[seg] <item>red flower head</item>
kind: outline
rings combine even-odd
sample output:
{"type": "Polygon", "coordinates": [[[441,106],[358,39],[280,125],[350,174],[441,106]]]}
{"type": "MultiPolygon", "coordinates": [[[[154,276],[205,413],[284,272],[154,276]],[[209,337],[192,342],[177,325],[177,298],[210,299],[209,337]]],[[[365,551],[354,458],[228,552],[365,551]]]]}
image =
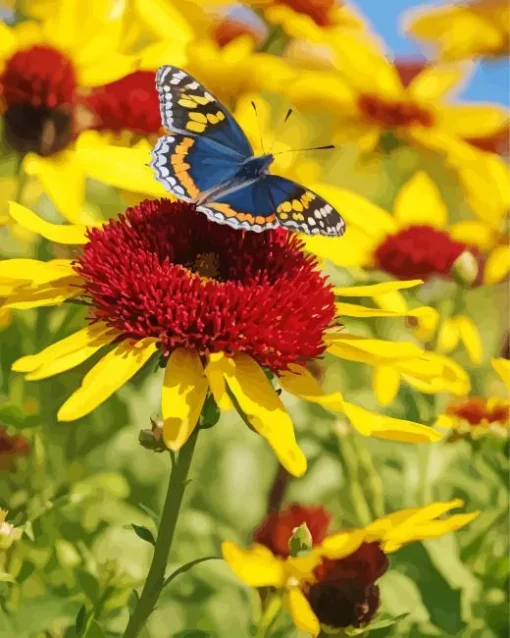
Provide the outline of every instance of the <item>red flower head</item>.
{"type": "Polygon", "coordinates": [[[261,35],[255,31],[251,25],[239,20],[227,17],[216,24],[213,34],[214,39],[218,45],[223,48],[231,42],[239,37],[246,35],[250,36],[257,45],[261,39],[261,35]]]}
{"type": "Polygon", "coordinates": [[[85,102],[97,118],[94,127],[98,130],[106,130],[119,133],[126,129],[140,135],[158,134],[161,128],[161,120],[158,97],[155,87],[154,73],[147,71],[137,71],[114,82],[93,90],[85,102]]]}
{"type": "Polygon", "coordinates": [[[49,155],[65,148],[73,136],[73,108],[76,97],[76,78],[73,64],[63,53],[49,46],[36,45],[24,50],[19,51],[6,61],[5,68],[0,78],[0,91],[4,104],[4,135],[8,144],[15,150],[22,153],[33,151],[43,155],[49,155]]]}
{"type": "Polygon", "coordinates": [[[352,554],[344,558],[336,560],[325,559],[315,570],[316,583],[312,584],[308,593],[308,599],[313,610],[320,622],[325,625],[336,628],[353,627],[358,628],[370,622],[379,607],[379,589],[374,582],[387,571],[389,564],[388,560],[378,543],[369,543],[365,542],[352,554]]]}
{"type": "Polygon", "coordinates": [[[298,13],[302,13],[308,15],[318,26],[323,27],[329,26],[333,23],[331,15],[333,10],[337,5],[336,0],[276,0],[275,4],[282,4],[287,5],[298,13]]]}
{"type": "Polygon", "coordinates": [[[455,261],[466,248],[466,245],[451,238],[448,233],[427,225],[415,225],[404,229],[393,235],[388,236],[376,249],[375,258],[377,265],[383,270],[401,279],[427,278],[433,275],[448,276],[455,261]]]}
{"type": "Polygon", "coordinates": [[[405,101],[386,100],[375,94],[362,94],[358,100],[358,106],[360,110],[367,119],[378,123],[386,127],[407,127],[415,125],[420,125],[425,127],[429,127],[433,125],[433,119],[430,113],[414,103],[405,101]]]}
{"type": "Polygon", "coordinates": [[[18,457],[28,455],[30,450],[30,446],[27,440],[22,435],[8,435],[6,426],[0,426],[0,470],[10,470],[14,465],[18,457]]]}
{"type": "Polygon", "coordinates": [[[322,337],[325,329],[331,325],[335,314],[333,290],[317,269],[316,259],[303,253],[301,240],[283,229],[263,233],[241,232],[210,222],[190,204],[176,203],[164,199],[144,201],[101,228],[89,231],[89,240],[75,264],[75,270],[83,279],[84,290],[91,304],[90,319],[100,320],[134,338],[154,337],[158,339],[160,351],[165,358],[178,346],[193,350],[203,355],[214,352],[247,353],[261,365],[275,372],[286,369],[290,363],[302,363],[321,354],[325,348],[322,337]]]}
{"type": "Polygon", "coordinates": [[[289,550],[288,543],[294,529],[305,522],[310,532],[314,544],[319,544],[325,538],[332,517],[330,513],[325,510],[323,506],[311,506],[296,504],[291,504],[283,511],[269,514],[254,532],[254,540],[266,546],[276,555],[285,557],[289,556],[289,550]]]}

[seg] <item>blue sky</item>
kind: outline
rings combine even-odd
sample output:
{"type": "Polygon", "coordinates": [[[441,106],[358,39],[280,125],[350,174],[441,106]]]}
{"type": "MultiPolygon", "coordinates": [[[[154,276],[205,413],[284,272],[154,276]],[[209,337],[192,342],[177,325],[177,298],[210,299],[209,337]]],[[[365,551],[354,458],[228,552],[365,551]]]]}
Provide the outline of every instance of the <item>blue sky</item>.
{"type": "MultiPolygon", "coordinates": [[[[423,0],[419,2],[407,0],[355,0],[354,3],[371,22],[376,31],[382,36],[391,50],[397,55],[415,55],[420,53],[420,47],[416,42],[402,34],[399,29],[399,18],[406,9],[427,4],[434,5],[438,4],[437,0],[423,0]]],[[[509,104],[509,68],[507,60],[486,62],[480,65],[471,81],[462,94],[462,98],[477,101],[496,101],[505,104],[509,104]]]]}

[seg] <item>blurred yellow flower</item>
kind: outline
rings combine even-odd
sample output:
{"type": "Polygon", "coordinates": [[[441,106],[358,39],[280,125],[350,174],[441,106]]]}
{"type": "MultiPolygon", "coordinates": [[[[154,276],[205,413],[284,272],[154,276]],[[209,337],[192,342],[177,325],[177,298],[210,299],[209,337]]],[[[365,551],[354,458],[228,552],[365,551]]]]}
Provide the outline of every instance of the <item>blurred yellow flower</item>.
{"type": "Polygon", "coordinates": [[[379,606],[378,590],[374,583],[389,569],[387,555],[410,543],[440,536],[462,528],[478,516],[479,512],[456,514],[446,519],[438,518],[453,509],[463,505],[463,500],[457,499],[448,502],[436,502],[427,506],[402,510],[378,519],[364,528],[344,530],[327,537],[320,543],[312,546],[310,552],[286,558],[274,555],[268,547],[259,543],[245,549],[225,540],[222,545],[223,556],[231,569],[241,581],[252,587],[270,587],[282,592],[283,602],[296,627],[302,631],[318,636],[323,625],[337,629],[368,624],[379,606]]]}
{"type": "Polygon", "coordinates": [[[492,359],[491,363],[494,369],[497,373],[505,385],[510,391],[510,360],[503,358],[496,358],[492,359]]]}
{"type": "Polygon", "coordinates": [[[310,71],[303,73],[286,87],[286,94],[294,103],[316,109],[324,108],[336,117],[332,141],[338,144],[356,143],[365,152],[375,150],[383,134],[391,134],[408,144],[439,152],[457,173],[465,190],[468,203],[482,219],[489,219],[495,223],[505,214],[510,202],[510,182],[505,164],[501,158],[482,151],[463,141],[472,136],[488,137],[505,128],[508,122],[508,114],[505,108],[490,104],[450,104],[443,101],[466,77],[467,69],[459,65],[445,66],[427,66],[405,87],[395,66],[372,42],[354,37],[347,33],[333,42],[336,71],[310,71]]]}
{"type": "Polygon", "coordinates": [[[85,175],[75,155],[72,142],[77,130],[83,126],[78,100],[79,90],[112,81],[130,72],[133,67],[133,60],[119,52],[121,41],[121,20],[110,17],[109,6],[99,0],[84,4],[74,0],[59,0],[57,12],[45,17],[41,23],[26,21],[12,27],[0,23],[0,92],[3,102],[4,138],[12,149],[24,155],[22,167],[26,174],[36,177],[61,214],[71,221],[79,221],[84,201],[85,189],[85,175]]]}
{"type": "MultiPolygon", "coordinates": [[[[43,379],[75,367],[104,347],[114,343],[114,348],[88,372],[80,388],[59,408],[58,419],[68,421],[82,417],[100,405],[133,376],[156,353],[167,363],[162,400],[164,442],[172,449],[179,449],[192,433],[209,389],[222,410],[234,407],[271,444],[283,466],[298,476],[306,470],[306,460],[295,441],[292,424],[283,404],[260,367],[270,368],[282,389],[344,415],[365,435],[414,442],[438,441],[443,435],[427,426],[374,413],[345,400],[339,391],[326,396],[308,371],[298,361],[310,360],[325,350],[338,357],[371,365],[411,363],[423,357],[423,349],[411,343],[364,338],[331,327],[336,315],[332,289],[316,268],[316,262],[303,254],[297,236],[288,235],[288,244],[276,249],[277,234],[239,233],[211,223],[190,205],[163,200],[145,201],[103,227],[50,224],[19,204],[11,203],[10,213],[14,220],[55,243],[84,246],[77,259],[58,259],[48,262],[17,258],[0,262],[0,280],[5,308],[21,309],[57,305],[71,300],[87,301],[94,323],[37,354],[23,357],[14,363],[14,370],[26,373],[27,380],[43,379]],[[270,269],[273,259],[279,275],[271,285],[234,282],[216,280],[222,250],[227,251],[225,264],[235,257],[237,244],[241,255],[250,254],[270,269]],[[296,313],[284,310],[288,304],[302,304],[297,324],[292,321],[296,313]],[[191,238],[204,237],[197,255],[191,238]],[[234,318],[248,303],[254,305],[250,312],[234,318]],[[162,267],[152,268],[153,260],[162,260],[162,267]],[[291,251],[287,256],[278,257],[283,250],[291,251]],[[204,276],[203,287],[194,285],[204,276]]],[[[415,373],[424,380],[443,375],[443,366],[428,368],[426,362],[415,373]]],[[[244,272],[243,260],[238,267],[244,272]]]]}
{"type": "Polygon", "coordinates": [[[404,17],[404,24],[407,31],[419,39],[434,45],[441,59],[450,61],[486,57],[508,56],[510,52],[510,7],[507,0],[470,0],[466,2],[433,7],[426,6],[415,8],[404,17]]]}
{"type": "Polygon", "coordinates": [[[439,416],[435,425],[442,428],[451,429],[450,440],[467,437],[476,440],[489,434],[501,438],[507,438],[509,434],[510,416],[510,401],[494,397],[487,398],[477,397],[469,397],[463,402],[450,404],[445,413],[439,416]]]}

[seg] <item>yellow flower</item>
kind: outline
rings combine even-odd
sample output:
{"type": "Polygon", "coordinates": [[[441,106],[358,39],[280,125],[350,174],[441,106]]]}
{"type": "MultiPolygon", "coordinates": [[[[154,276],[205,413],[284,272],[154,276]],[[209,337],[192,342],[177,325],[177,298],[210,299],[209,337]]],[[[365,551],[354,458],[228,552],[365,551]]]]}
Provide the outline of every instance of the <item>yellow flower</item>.
{"type": "Polygon", "coordinates": [[[408,14],[404,20],[408,32],[418,38],[436,46],[441,59],[450,61],[484,57],[508,56],[510,44],[510,8],[506,0],[472,0],[462,3],[449,4],[438,7],[419,7],[408,14]]]}
{"type": "Polygon", "coordinates": [[[443,366],[428,367],[421,348],[411,343],[364,338],[330,327],[336,316],[333,291],[316,267],[316,261],[304,254],[298,236],[289,234],[284,245],[278,244],[278,233],[240,233],[209,222],[189,204],[149,199],[102,227],[88,228],[83,225],[57,225],[48,223],[20,205],[11,202],[10,215],[18,223],[56,243],[83,246],[75,260],[57,259],[48,262],[17,258],[0,262],[0,280],[5,308],[18,309],[57,305],[74,299],[89,304],[90,325],[34,355],[22,357],[12,366],[30,381],[50,377],[77,366],[105,347],[112,348],[86,375],[80,388],[61,406],[57,418],[67,422],[87,415],[124,384],[155,354],[166,367],[162,396],[163,434],[168,448],[179,449],[192,433],[209,390],[222,410],[236,408],[245,420],[270,443],[283,466],[296,476],[304,473],[307,461],[296,443],[292,423],[281,400],[262,369],[269,369],[282,389],[345,415],[363,435],[413,442],[428,442],[442,439],[441,433],[421,424],[380,415],[345,400],[339,391],[326,395],[301,362],[316,357],[325,350],[338,357],[371,365],[421,364],[416,373],[422,380],[443,376],[443,366]],[[258,263],[269,279],[254,280],[251,274],[258,263]]]}
{"type": "Polygon", "coordinates": [[[271,587],[282,592],[284,605],[297,628],[318,637],[322,624],[335,629],[364,625],[370,622],[379,605],[378,591],[375,582],[389,568],[386,555],[409,543],[439,536],[459,529],[477,517],[479,513],[457,514],[445,519],[438,518],[453,509],[464,505],[460,498],[447,502],[436,502],[427,506],[402,510],[378,519],[364,528],[345,530],[327,537],[306,555],[286,558],[274,555],[270,548],[258,543],[245,550],[229,541],[223,541],[222,552],[225,560],[239,579],[251,587],[271,587]],[[354,564],[358,568],[349,570],[354,564]],[[364,569],[359,571],[360,563],[364,569]]]}
{"type": "Polygon", "coordinates": [[[492,359],[491,363],[494,369],[497,373],[505,385],[510,391],[510,362],[508,359],[500,358],[492,359]]]}
{"type": "Polygon", "coordinates": [[[491,136],[506,127],[508,120],[507,110],[499,106],[488,104],[450,104],[443,101],[466,76],[466,68],[460,65],[444,66],[426,66],[406,87],[401,80],[396,66],[381,53],[379,46],[346,33],[332,43],[335,59],[336,71],[311,71],[304,73],[287,87],[286,93],[291,100],[300,105],[324,108],[335,116],[336,123],[332,142],[340,144],[355,143],[364,151],[374,151],[384,133],[390,133],[410,145],[437,151],[458,174],[466,193],[467,202],[482,219],[489,219],[495,223],[506,213],[510,200],[510,182],[505,164],[502,159],[473,147],[463,140],[473,136],[474,130],[479,137],[491,136]]]}
{"type": "Polygon", "coordinates": [[[436,425],[442,428],[452,429],[451,441],[465,436],[475,440],[488,434],[503,438],[507,438],[509,434],[510,416],[510,401],[494,397],[487,398],[477,397],[470,397],[461,403],[454,403],[448,406],[446,412],[438,417],[436,425]]]}
{"type": "Polygon", "coordinates": [[[85,175],[74,152],[72,142],[75,130],[80,127],[81,113],[77,105],[80,90],[112,81],[130,72],[134,61],[119,52],[121,41],[121,22],[110,15],[108,6],[100,0],[85,4],[75,0],[60,0],[57,11],[45,17],[41,23],[26,21],[12,27],[0,23],[0,67],[3,73],[0,88],[5,108],[3,115],[5,140],[15,150],[25,155],[22,168],[29,176],[36,176],[45,191],[62,215],[74,222],[80,220],[84,199],[85,175]]]}

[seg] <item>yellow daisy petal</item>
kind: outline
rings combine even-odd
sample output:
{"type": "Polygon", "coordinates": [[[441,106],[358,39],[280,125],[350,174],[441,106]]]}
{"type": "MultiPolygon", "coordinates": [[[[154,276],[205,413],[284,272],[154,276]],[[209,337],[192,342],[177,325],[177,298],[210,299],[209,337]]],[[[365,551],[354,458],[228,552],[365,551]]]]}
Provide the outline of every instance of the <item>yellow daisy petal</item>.
{"type": "Polygon", "coordinates": [[[398,311],[366,307],[355,304],[341,302],[337,302],[335,305],[337,316],[369,318],[378,317],[396,317],[419,316],[433,312],[427,307],[419,307],[412,310],[398,311]]]}
{"type": "Polygon", "coordinates": [[[271,551],[265,546],[258,544],[253,545],[248,549],[241,548],[229,541],[224,541],[221,547],[223,556],[228,565],[240,580],[246,584],[253,587],[272,587],[281,588],[284,586],[286,578],[284,566],[284,560],[273,555],[271,551]]]}
{"type": "Polygon", "coordinates": [[[16,287],[3,305],[4,308],[23,309],[34,308],[44,306],[49,306],[58,305],[71,298],[79,296],[82,292],[80,285],[83,281],[78,277],[74,276],[48,282],[23,285],[16,287]]]}
{"type": "Polygon", "coordinates": [[[400,281],[392,281],[375,284],[357,286],[341,287],[334,288],[334,294],[338,296],[349,297],[375,297],[396,291],[415,287],[423,283],[423,280],[419,279],[414,280],[400,281]]]}
{"type": "Polygon", "coordinates": [[[228,359],[225,354],[221,353],[211,353],[208,357],[208,363],[205,369],[205,373],[207,377],[209,386],[218,407],[223,411],[229,411],[235,409],[228,395],[225,377],[225,372],[228,368],[229,364],[228,359]]]}
{"type": "Polygon", "coordinates": [[[390,405],[394,400],[400,388],[400,372],[393,367],[381,365],[383,366],[376,366],[373,371],[373,377],[372,382],[375,395],[379,403],[384,406],[390,405]]]}
{"type": "Polygon", "coordinates": [[[173,351],[168,360],[165,372],[162,394],[163,439],[168,448],[175,451],[179,450],[187,441],[197,424],[208,390],[208,384],[198,352],[180,348],[173,351]]]}
{"type": "Polygon", "coordinates": [[[366,534],[365,529],[353,529],[355,530],[344,531],[327,536],[322,542],[319,550],[322,556],[332,559],[341,559],[350,555],[356,551],[365,540],[366,534]]]}
{"type": "Polygon", "coordinates": [[[319,635],[320,631],[320,624],[318,619],[311,607],[306,597],[300,589],[296,587],[291,587],[285,591],[283,599],[285,606],[289,612],[294,624],[298,629],[315,637],[319,635]]]}
{"type": "Polygon", "coordinates": [[[101,182],[133,192],[161,197],[168,195],[165,190],[155,179],[153,171],[148,164],[150,160],[150,148],[148,144],[144,144],[140,147],[132,148],[109,145],[94,133],[87,132],[81,135],[77,143],[77,154],[83,170],[88,176],[101,182]]]}
{"type": "Polygon", "coordinates": [[[413,359],[420,356],[423,351],[423,349],[410,342],[396,342],[379,339],[366,338],[355,335],[340,333],[326,333],[324,340],[327,346],[327,351],[333,355],[347,360],[360,362],[372,365],[376,365],[400,360],[413,359]]]}
{"type": "Polygon", "coordinates": [[[510,273],[510,245],[502,245],[496,247],[489,255],[485,264],[483,277],[485,285],[492,285],[500,282],[510,273]]]}
{"type": "Polygon", "coordinates": [[[24,281],[38,283],[44,283],[55,280],[61,279],[68,276],[77,276],[72,266],[72,260],[65,259],[51,260],[47,262],[32,259],[17,258],[0,261],[0,279],[16,281],[24,281]]]}
{"type": "Polygon", "coordinates": [[[434,226],[438,228],[444,228],[447,222],[448,216],[448,211],[434,182],[423,172],[418,172],[401,188],[396,198],[394,208],[394,216],[401,227],[418,224],[425,224],[434,226]]]}
{"type": "Polygon", "coordinates": [[[504,383],[506,387],[510,390],[510,361],[506,359],[502,358],[496,358],[491,360],[491,364],[504,383]]]}
{"type": "Polygon", "coordinates": [[[438,441],[442,439],[443,435],[430,427],[407,420],[402,420],[371,412],[361,407],[348,402],[344,400],[344,405],[345,413],[355,428],[364,436],[372,436],[378,438],[396,441],[415,443],[429,443],[438,441]]]}
{"type": "Polygon", "coordinates": [[[88,240],[86,236],[86,225],[59,225],[48,222],[20,204],[11,201],[9,204],[9,214],[11,218],[24,227],[55,243],[70,244],[85,244],[88,240]]]}
{"type": "Polygon", "coordinates": [[[93,63],[89,63],[78,69],[80,85],[86,87],[95,87],[105,85],[125,76],[137,70],[136,58],[111,51],[107,56],[97,60],[93,63]]]}
{"type": "Polygon", "coordinates": [[[139,341],[128,339],[121,342],[98,362],[85,376],[79,389],[74,392],[61,407],[57,415],[59,421],[72,421],[84,416],[92,411],[132,378],[145,364],[157,350],[156,339],[152,338],[146,338],[139,341]]]}
{"type": "Polygon", "coordinates": [[[170,3],[164,0],[134,0],[134,10],[137,16],[149,32],[158,39],[165,39],[174,41],[178,43],[187,44],[191,42],[195,35],[191,25],[182,13],[177,9],[178,3],[170,3]]]}
{"type": "Polygon", "coordinates": [[[457,317],[457,320],[460,337],[464,345],[472,363],[477,364],[481,364],[483,353],[483,348],[481,335],[475,323],[469,317],[462,315],[457,317]]]}
{"type": "Polygon", "coordinates": [[[458,91],[462,88],[460,82],[463,86],[471,75],[472,65],[432,65],[427,67],[416,76],[409,84],[407,90],[415,99],[427,102],[434,102],[444,97],[454,89],[458,91]]]}
{"type": "Polygon", "coordinates": [[[459,322],[456,317],[452,318],[448,318],[443,320],[439,329],[437,345],[439,350],[447,353],[453,351],[458,345],[460,338],[459,322]]]}
{"type": "Polygon", "coordinates": [[[257,363],[246,354],[237,354],[231,359],[225,377],[230,390],[240,408],[256,431],[268,441],[282,465],[294,476],[300,476],[305,473],[307,465],[306,457],[297,445],[292,422],[279,397],[257,363]]]}
{"type": "Polygon", "coordinates": [[[451,133],[463,139],[489,137],[498,133],[503,130],[508,123],[508,114],[505,108],[486,104],[456,104],[454,105],[443,105],[437,110],[436,115],[439,119],[438,124],[451,133]]]}
{"type": "Polygon", "coordinates": [[[469,220],[455,223],[449,227],[449,234],[452,239],[471,245],[477,246],[480,250],[485,251],[492,247],[495,241],[495,232],[491,227],[481,221],[473,220],[469,220]]]}
{"type": "Polygon", "coordinates": [[[390,310],[397,312],[408,312],[409,308],[406,300],[403,294],[398,291],[390,292],[373,297],[374,303],[379,307],[383,309],[390,310]]]}
{"type": "Polygon", "coordinates": [[[24,356],[14,362],[12,366],[14,371],[27,373],[26,380],[35,380],[49,377],[77,366],[94,354],[102,347],[114,341],[121,333],[117,330],[110,328],[101,322],[87,327],[49,346],[37,354],[24,356]]]}
{"type": "Polygon", "coordinates": [[[294,364],[289,364],[289,371],[281,371],[278,378],[281,387],[288,392],[293,395],[308,401],[322,405],[325,408],[335,412],[343,413],[344,411],[342,394],[338,391],[330,394],[325,394],[317,381],[307,369],[301,366],[294,364]]]}
{"type": "Polygon", "coordinates": [[[49,157],[42,157],[29,153],[25,158],[23,166],[27,174],[37,176],[44,190],[61,214],[72,223],[79,223],[84,203],[85,191],[85,175],[73,151],[67,150],[49,157]]]}
{"type": "Polygon", "coordinates": [[[370,267],[373,263],[373,256],[375,248],[375,242],[362,231],[356,228],[349,227],[348,232],[348,240],[342,241],[344,238],[335,238],[316,236],[303,236],[302,239],[305,245],[305,249],[309,252],[323,259],[328,259],[338,266],[347,267],[370,267]]]}
{"type": "Polygon", "coordinates": [[[463,368],[449,357],[433,352],[425,352],[420,358],[430,364],[438,364],[442,366],[442,372],[428,379],[424,371],[420,372],[415,366],[414,370],[410,368],[406,371],[407,362],[397,364],[398,368],[403,372],[403,379],[410,385],[421,392],[431,394],[441,392],[449,392],[458,396],[464,396],[470,392],[471,386],[469,376],[463,368]]]}

